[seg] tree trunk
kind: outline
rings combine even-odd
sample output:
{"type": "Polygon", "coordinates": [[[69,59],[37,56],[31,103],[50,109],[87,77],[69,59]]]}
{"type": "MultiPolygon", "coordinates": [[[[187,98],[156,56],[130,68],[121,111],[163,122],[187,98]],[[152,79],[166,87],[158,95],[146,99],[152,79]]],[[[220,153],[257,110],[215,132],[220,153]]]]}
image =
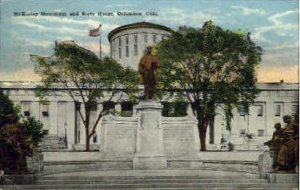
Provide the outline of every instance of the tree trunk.
{"type": "Polygon", "coordinates": [[[200,151],[206,151],[206,128],[207,128],[206,126],[202,126],[200,122],[198,122],[198,126],[200,141],[200,151]]]}
{"type": "Polygon", "coordinates": [[[86,150],[87,152],[90,151],[90,141],[89,130],[90,129],[86,128],[86,150]]]}

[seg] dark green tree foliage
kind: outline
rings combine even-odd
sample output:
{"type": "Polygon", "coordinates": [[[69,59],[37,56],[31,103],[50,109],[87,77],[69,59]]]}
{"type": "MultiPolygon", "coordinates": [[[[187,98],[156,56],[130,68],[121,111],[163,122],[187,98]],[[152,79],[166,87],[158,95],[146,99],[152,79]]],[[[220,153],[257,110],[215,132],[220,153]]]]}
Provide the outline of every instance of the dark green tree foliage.
{"type": "Polygon", "coordinates": [[[8,96],[4,95],[2,91],[0,91],[0,126],[2,126],[9,121],[7,119],[7,115],[11,114],[15,123],[16,122],[19,120],[18,112],[18,108],[14,106],[14,105],[10,99],[9,100],[8,96]]]}
{"type": "Polygon", "coordinates": [[[37,89],[37,95],[44,101],[48,90],[56,87],[63,88],[75,102],[83,104],[84,112],[80,109],[78,110],[82,121],[85,127],[86,139],[86,151],[90,151],[90,140],[95,132],[101,118],[108,113],[105,109],[100,110],[99,114],[97,115],[96,122],[92,123],[90,122],[90,118],[92,109],[99,100],[110,101],[114,98],[119,97],[120,93],[125,91],[129,95],[137,89],[138,79],[138,73],[129,68],[124,68],[113,59],[106,57],[101,60],[92,52],[77,45],[71,41],[63,41],[65,42],[56,43],[54,50],[54,55],[49,58],[37,56],[35,60],[38,62],[41,72],[43,85],[39,86],[37,89]]]}
{"type": "Polygon", "coordinates": [[[256,83],[255,70],[261,59],[262,49],[254,44],[250,38],[250,34],[244,34],[223,29],[214,25],[210,20],[203,25],[201,29],[188,28],[183,33],[175,33],[168,39],[161,42],[156,49],[161,61],[160,88],[171,91],[178,90],[178,94],[183,89],[183,93],[192,106],[193,112],[198,120],[198,126],[201,145],[201,150],[205,152],[206,148],[205,142],[206,132],[209,121],[214,119],[216,106],[219,104],[225,105],[226,118],[228,119],[227,128],[230,129],[230,120],[232,116],[231,109],[240,102],[252,102],[255,98],[257,91],[255,84],[256,83]]]}
{"type": "Polygon", "coordinates": [[[162,115],[166,117],[182,117],[187,115],[187,103],[182,101],[175,101],[173,102],[162,102],[163,106],[162,115]]]}
{"type": "Polygon", "coordinates": [[[27,172],[26,163],[26,156],[31,156],[37,150],[38,144],[47,133],[47,130],[43,130],[42,127],[43,127],[42,123],[32,118],[23,119],[23,121],[19,121],[19,111],[14,105],[10,99],[0,91],[0,113],[1,117],[0,132],[0,170],[3,170],[7,173],[20,173],[27,172]]]}
{"type": "Polygon", "coordinates": [[[36,151],[40,142],[42,142],[43,137],[44,137],[48,134],[48,130],[43,129],[43,124],[41,121],[37,120],[33,117],[29,117],[25,119],[24,119],[20,125],[20,128],[21,126],[23,132],[28,136],[28,140],[31,142],[30,147],[31,150],[36,151]]]}

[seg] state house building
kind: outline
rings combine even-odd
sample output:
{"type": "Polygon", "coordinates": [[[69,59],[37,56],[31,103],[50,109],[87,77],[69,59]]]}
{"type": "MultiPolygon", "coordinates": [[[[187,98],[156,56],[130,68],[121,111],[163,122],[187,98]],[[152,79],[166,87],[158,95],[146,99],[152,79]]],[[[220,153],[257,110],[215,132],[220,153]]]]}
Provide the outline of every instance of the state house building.
{"type": "MultiPolygon", "coordinates": [[[[207,133],[207,140],[208,148],[219,149],[221,142],[231,142],[237,146],[245,144],[246,140],[245,138],[246,134],[253,134],[257,146],[258,145],[271,138],[274,128],[274,124],[278,122],[283,124],[282,119],[283,115],[295,113],[299,108],[299,86],[295,83],[288,83],[280,82],[276,83],[257,83],[257,87],[260,92],[255,101],[249,108],[249,113],[246,113],[242,106],[233,110],[232,130],[230,132],[226,130],[226,126],[225,116],[221,105],[216,110],[217,114],[213,126],[209,126],[207,133]]],[[[85,131],[77,110],[84,108],[76,106],[72,99],[65,93],[64,89],[58,88],[54,89],[49,93],[47,98],[51,104],[44,105],[40,103],[34,92],[37,82],[7,82],[1,81],[0,88],[15,103],[21,107],[21,113],[25,116],[33,116],[43,122],[45,128],[49,130],[48,143],[52,144],[57,141],[56,145],[64,149],[84,149],[85,137],[85,131]]],[[[107,35],[111,46],[111,57],[116,60],[124,66],[130,66],[136,70],[139,61],[144,52],[145,48],[149,45],[154,45],[162,40],[169,37],[173,30],[165,26],[144,22],[140,22],[122,26],[113,30],[107,35]]],[[[125,117],[130,117],[136,114],[136,105],[124,98],[120,101],[112,100],[99,102],[93,111],[91,121],[95,120],[96,115],[103,107],[110,110],[111,113],[125,117]]],[[[167,117],[172,115],[173,112],[180,111],[182,116],[188,115],[192,115],[191,106],[185,103],[178,111],[176,106],[170,107],[165,106],[163,110],[163,116],[167,117]]],[[[96,133],[91,140],[91,149],[97,149],[101,146],[100,135],[101,127],[98,127],[96,133]]],[[[169,102],[161,102],[166,106],[169,102]]]]}

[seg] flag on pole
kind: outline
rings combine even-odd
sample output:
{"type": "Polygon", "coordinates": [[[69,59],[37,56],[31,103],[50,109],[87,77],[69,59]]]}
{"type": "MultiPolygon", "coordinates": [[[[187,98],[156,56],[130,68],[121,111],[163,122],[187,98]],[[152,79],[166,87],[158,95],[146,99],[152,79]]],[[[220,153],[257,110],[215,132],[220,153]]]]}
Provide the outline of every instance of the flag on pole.
{"type": "Polygon", "coordinates": [[[89,31],[89,36],[94,37],[96,37],[100,35],[100,31],[101,23],[98,28],[90,30],[89,31]]]}

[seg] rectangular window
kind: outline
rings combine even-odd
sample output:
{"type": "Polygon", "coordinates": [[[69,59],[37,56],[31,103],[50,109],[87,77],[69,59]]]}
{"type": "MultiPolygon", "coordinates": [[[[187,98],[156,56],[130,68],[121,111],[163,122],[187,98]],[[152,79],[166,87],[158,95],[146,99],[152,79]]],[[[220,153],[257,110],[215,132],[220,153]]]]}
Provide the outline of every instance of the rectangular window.
{"type": "Polygon", "coordinates": [[[148,34],[146,32],[144,35],[144,43],[148,43],[148,34]]]}
{"type": "Polygon", "coordinates": [[[264,136],[264,130],[263,129],[259,129],[258,132],[257,136],[261,137],[264,136]]]}
{"type": "Polygon", "coordinates": [[[116,43],[115,39],[113,39],[112,46],[113,56],[115,56],[116,50],[116,43]]]}
{"type": "Polygon", "coordinates": [[[298,112],[299,110],[299,105],[292,105],[292,113],[294,113],[294,114],[298,112]]]}
{"type": "Polygon", "coordinates": [[[137,44],[134,44],[134,55],[137,56],[138,54],[138,48],[137,44]]]}
{"type": "Polygon", "coordinates": [[[30,117],[30,111],[24,111],[23,114],[25,117],[30,117]]]}
{"type": "Polygon", "coordinates": [[[49,115],[49,105],[45,104],[41,104],[41,108],[42,116],[44,117],[48,117],[49,115]]]}
{"type": "Polygon", "coordinates": [[[136,35],[134,35],[134,56],[137,56],[138,54],[138,36],[136,35]]]}
{"type": "Polygon", "coordinates": [[[91,106],[91,111],[97,111],[97,106],[98,106],[97,102],[93,102],[91,106]]]}
{"type": "Polygon", "coordinates": [[[137,44],[138,42],[138,36],[136,35],[134,35],[134,43],[137,44]]]}
{"type": "Polygon", "coordinates": [[[30,115],[30,102],[21,102],[21,108],[23,112],[23,114],[25,117],[29,117],[30,115]]]}
{"type": "Polygon", "coordinates": [[[277,117],[281,117],[282,113],[281,115],[282,109],[282,105],[280,104],[275,104],[275,116],[277,117]]]}
{"type": "Polygon", "coordinates": [[[80,143],[80,130],[78,130],[77,133],[77,143],[80,143]]]}
{"type": "Polygon", "coordinates": [[[97,143],[98,142],[98,138],[96,133],[94,133],[93,136],[93,143],[97,143]]]}
{"type": "Polygon", "coordinates": [[[110,113],[114,114],[115,112],[115,103],[111,101],[107,101],[103,103],[103,109],[109,112],[110,113]]]}
{"type": "Polygon", "coordinates": [[[119,46],[122,46],[122,40],[120,36],[119,39],[119,46]]]}
{"type": "Polygon", "coordinates": [[[239,115],[241,116],[245,116],[246,114],[246,112],[245,107],[242,103],[238,108],[239,115]]]}
{"type": "Polygon", "coordinates": [[[240,132],[240,136],[242,137],[246,135],[246,130],[245,129],[241,129],[240,132]]]}
{"type": "Polygon", "coordinates": [[[125,40],[126,45],[129,44],[129,36],[127,36],[126,35],[125,40]]]}
{"type": "Polygon", "coordinates": [[[131,117],[133,114],[133,103],[128,101],[125,101],[121,103],[121,116],[126,117],[131,117]]]}
{"type": "Polygon", "coordinates": [[[122,56],[122,50],[120,46],[119,48],[119,57],[121,60],[122,56]]]}
{"type": "Polygon", "coordinates": [[[130,46],[126,45],[126,57],[129,57],[129,47],[130,46]]]}
{"type": "Polygon", "coordinates": [[[153,43],[156,43],[157,39],[157,35],[155,34],[152,35],[153,39],[153,43]]]}
{"type": "Polygon", "coordinates": [[[262,117],[263,115],[263,105],[257,105],[257,115],[258,117],[262,117]]]}
{"type": "Polygon", "coordinates": [[[119,57],[121,60],[122,56],[122,41],[120,36],[119,41],[119,57]]]}
{"type": "Polygon", "coordinates": [[[126,57],[129,57],[129,36],[126,36],[125,41],[126,55],[126,57]]]}

